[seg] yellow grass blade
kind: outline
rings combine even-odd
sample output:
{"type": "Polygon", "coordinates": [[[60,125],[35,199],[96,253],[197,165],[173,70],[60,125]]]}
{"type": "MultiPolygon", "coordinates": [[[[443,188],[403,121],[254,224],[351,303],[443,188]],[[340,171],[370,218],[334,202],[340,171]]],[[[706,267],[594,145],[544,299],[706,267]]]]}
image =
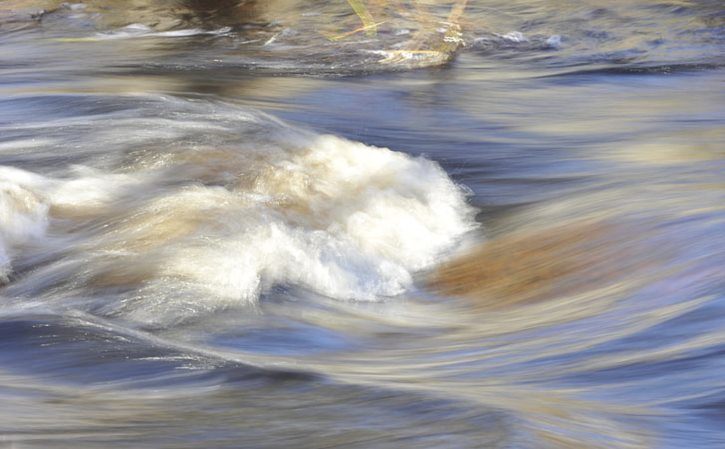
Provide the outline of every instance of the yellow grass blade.
{"type": "Polygon", "coordinates": [[[348,0],[348,2],[354,11],[358,16],[363,24],[363,28],[365,29],[367,35],[371,37],[376,36],[377,32],[377,25],[374,19],[368,10],[363,3],[359,0],[348,0]]]}

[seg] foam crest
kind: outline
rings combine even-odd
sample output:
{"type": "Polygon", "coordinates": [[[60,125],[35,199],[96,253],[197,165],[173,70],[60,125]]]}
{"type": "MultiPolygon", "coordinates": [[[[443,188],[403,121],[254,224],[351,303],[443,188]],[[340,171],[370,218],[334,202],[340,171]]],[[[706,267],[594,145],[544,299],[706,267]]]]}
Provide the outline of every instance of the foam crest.
{"type": "MultiPolygon", "coordinates": [[[[414,272],[433,266],[473,224],[472,212],[461,189],[432,161],[331,136],[300,137],[296,142],[276,143],[255,151],[199,147],[167,152],[151,152],[136,158],[124,174],[77,168],[66,178],[47,178],[17,169],[1,168],[15,180],[6,183],[0,201],[4,215],[0,217],[4,241],[23,242],[49,232],[54,258],[13,286],[16,294],[38,295],[38,285],[47,291],[73,291],[76,296],[98,297],[101,291],[118,299],[91,306],[104,314],[121,314],[135,321],[166,324],[235,304],[252,303],[275,285],[297,286],[338,299],[373,300],[401,293],[411,285],[414,272]]],[[[9,251],[5,244],[4,266],[9,267],[9,251]]]]}
{"type": "Polygon", "coordinates": [[[11,261],[15,252],[23,245],[34,239],[40,238],[44,233],[47,226],[47,218],[48,206],[41,196],[24,187],[23,184],[35,184],[38,179],[31,174],[15,169],[0,167],[0,284],[8,282],[11,269],[11,261]]]}

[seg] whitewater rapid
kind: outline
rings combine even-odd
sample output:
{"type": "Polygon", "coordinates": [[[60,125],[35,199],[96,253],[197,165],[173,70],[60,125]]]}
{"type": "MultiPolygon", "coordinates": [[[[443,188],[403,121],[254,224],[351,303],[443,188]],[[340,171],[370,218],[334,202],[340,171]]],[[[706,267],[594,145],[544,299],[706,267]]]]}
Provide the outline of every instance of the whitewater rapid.
{"type": "Polygon", "coordinates": [[[44,132],[53,143],[36,148],[38,157],[63,150],[70,128],[73,145],[83,145],[87,159],[43,174],[11,166],[0,166],[0,274],[6,283],[5,294],[16,298],[29,297],[85,304],[93,312],[145,323],[167,323],[241,304],[253,303],[272,287],[301,288],[329,297],[347,300],[374,300],[400,294],[412,286],[415,272],[431,267],[474,227],[473,209],[466,204],[466,192],[430,160],[335,137],[297,130],[266,115],[228,105],[214,105],[213,111],[189,101],[165,98],[144,100],[142,108],[164,109],[160,116],[129,119],[123,111],[58,122],[44,132]],[[170,122],[168,115],[183,116],[182,120],[170,122]],[[212,134],[225,138],[209,140],[203,136],[212,134]]]}

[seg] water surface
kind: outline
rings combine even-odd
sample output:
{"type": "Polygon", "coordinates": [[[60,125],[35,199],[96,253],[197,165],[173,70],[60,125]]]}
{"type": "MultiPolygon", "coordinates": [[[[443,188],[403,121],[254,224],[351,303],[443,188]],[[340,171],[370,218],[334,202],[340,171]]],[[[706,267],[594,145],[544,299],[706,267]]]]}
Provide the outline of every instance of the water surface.
{"type": "Polygon", "coordinates": [[[0,443],[13,448],[116,447],[303,448],[710,448],[724,446],[725,288],[725,12],[720,1],[610,2],[469,1],[462,16],[452,15],[450,2],[422,2],[419,12],[404,1],[369,11],[381,21],[373,37],[345,2],[205,2],[157,0],[65,4],[14,0],[0,4],[0,400],[0,443]]]}

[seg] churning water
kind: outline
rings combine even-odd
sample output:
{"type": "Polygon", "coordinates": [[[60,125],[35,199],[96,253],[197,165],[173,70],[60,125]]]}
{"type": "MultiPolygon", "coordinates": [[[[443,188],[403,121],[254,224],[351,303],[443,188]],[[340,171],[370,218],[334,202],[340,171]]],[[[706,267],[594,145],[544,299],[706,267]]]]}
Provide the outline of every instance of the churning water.
{"type": "Polygon", "coordinates": [[[363,26],[347,2],[142,0],[63,3],[50,0],[8,0],[0,7],[0,448],[617,448],[725,448],[725,9],[721,1],[570,1],[368,2],[375,25],[363,26]]]}

